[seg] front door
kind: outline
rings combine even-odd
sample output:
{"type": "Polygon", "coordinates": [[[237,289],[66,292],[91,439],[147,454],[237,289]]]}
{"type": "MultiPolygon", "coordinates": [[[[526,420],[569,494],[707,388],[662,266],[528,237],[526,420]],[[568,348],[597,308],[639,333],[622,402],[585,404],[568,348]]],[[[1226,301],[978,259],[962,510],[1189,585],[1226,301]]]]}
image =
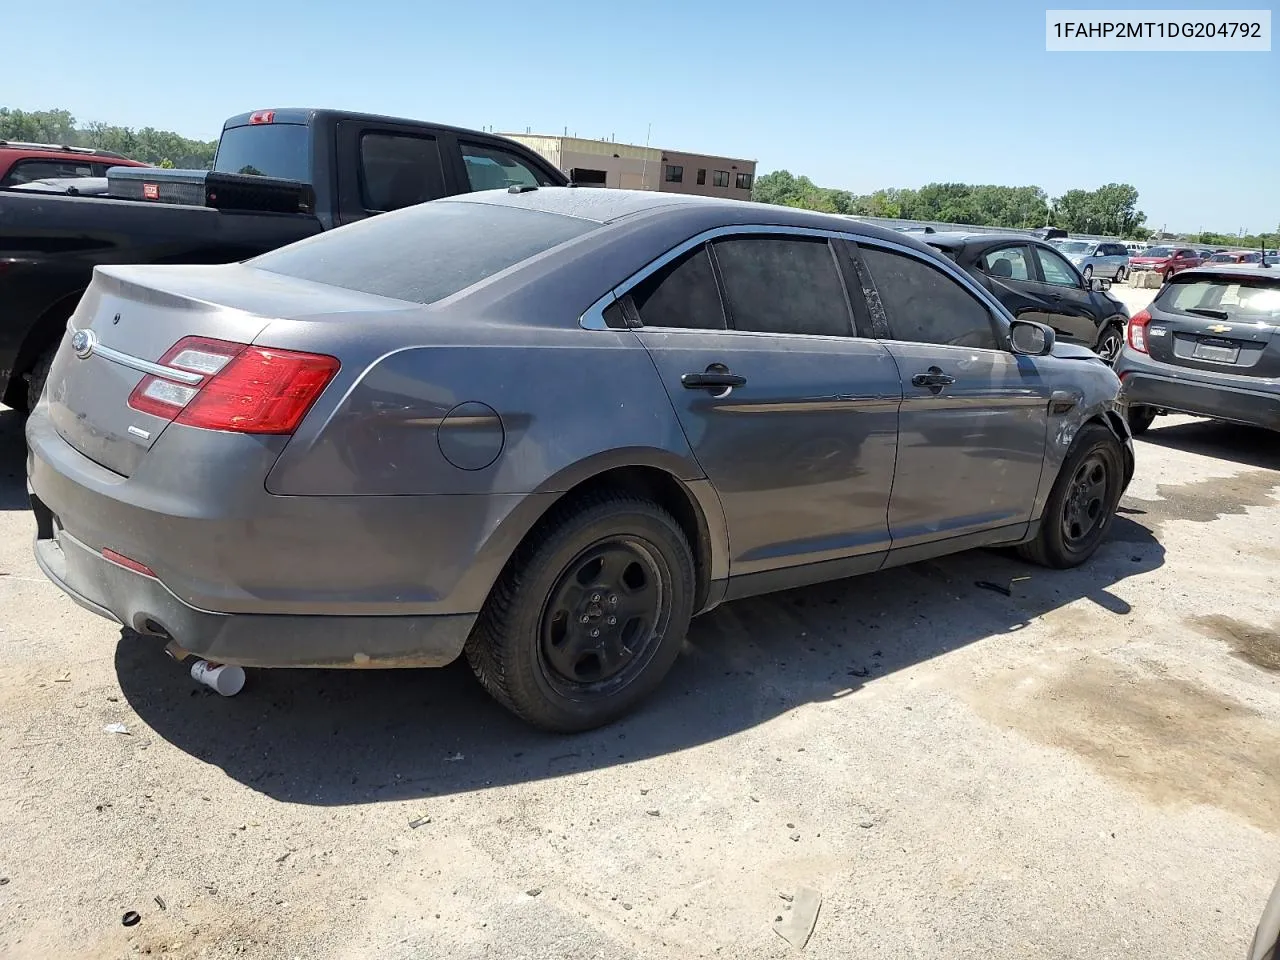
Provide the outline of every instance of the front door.
{"type": "MultiPolygon", "coordinates": [[[[1058,338],[1093,348],[1098,337],[1098,319],[1095,314],[1091,293],[1081,275],[1067,260],[1049,248],[1036,245],[1034,249],[1040,271],[1039,287],[1041,295],[1048,306],[1049,314],[1045,321],[1054,328],[1058,338]]],[[[1095,268],[1096,273],[1102,268],[1095,268]]]]}
{"type": "Polygon", "coordinates": [[[832,244],[822,236],[770,232],[732,236],[698,245],[632,288],[623,301],[639,337],[651,354],[695,456],[720,495],[727,525],[730,553],[730,596],[820,579],[879,568],[889,548],[888,499],[893,480],[901,392],[895,362],[881,342],[854,337],[849,304],[832,244]]]}
{"type": "Polygon", "coordinates": [[[900,410],[898,460],[889,510],[889,526],[895,552],[937,553],[938,544],[966,536],[972,542],[1014,538],[1030,520],[1045,452],[1050,387],[1032,358],[1014,356],[1006,347],[1004,325],[995,320],[987,305],[957,277],[919,255],[859,242],[858,255],[876,294],[877,326],[900,371],[905,396],[900,410]]]}

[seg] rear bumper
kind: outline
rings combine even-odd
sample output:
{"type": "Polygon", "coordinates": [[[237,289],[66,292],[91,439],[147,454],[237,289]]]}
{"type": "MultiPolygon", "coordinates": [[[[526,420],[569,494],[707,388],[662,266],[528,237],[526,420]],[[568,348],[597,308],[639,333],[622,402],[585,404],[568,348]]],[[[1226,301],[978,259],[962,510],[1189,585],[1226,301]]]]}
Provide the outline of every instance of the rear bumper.
{"type": "Polygon", "coordinates": [[[81,455],[56,433],[42,403],[27,421],[28,483],[37,520],[36,558],[45,574],[82,606],[140,632],[170,636],[187,649],[217,661],[253,666],[387,667],[444,665],[458,656],[494,581],[526,530],[557,494],[369,497],[285,497],[267,493],[263,480],[276,454],[260,438],[169,428],[130,478],[115,474],[81,455]],[[155,571],[152,578],[105,559],[105,547],[155,571]]]}
{"type": "MultiPolygon", "coordinates": [[[[328,616],[219,614],[200,610],[179,600],[158,580],[119,566],[64,532],[56,529],[52,537],[36,537],[35,557],[43,573],[83,608],[143,633],[173,637],[186,649],[211,661],[257,667],[323,667],[334,668],[439,667],[459,657],[475,620],[475,615],[408,616],[328,616]]],[[[33,496],[33,506],[42,527],[52,523],[52,514],[33,496]]]]}
{"type": "Polygon", "coordinates": [[[1207,417],[1276,430],[1280,430],[1280,386],[1257,388],[1187,375],[1169,369],[1167,365],[1137,359],[1127,347],[1117,362],[1115,370],[1122,380],[1121,401],[1129,406],[1150,406],[1169,411],[1207,417]]]}

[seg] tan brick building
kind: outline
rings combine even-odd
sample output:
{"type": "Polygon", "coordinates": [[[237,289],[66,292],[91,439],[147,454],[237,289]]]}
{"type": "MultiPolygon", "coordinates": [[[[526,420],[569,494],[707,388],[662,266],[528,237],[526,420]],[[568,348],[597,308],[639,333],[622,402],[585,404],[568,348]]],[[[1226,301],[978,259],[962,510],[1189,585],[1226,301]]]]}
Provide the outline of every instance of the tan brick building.
{"type": "Polygon", "coordinates": [[[698,154],[598,140],[590,140],[573,137],[526,134],[503,134],[537,152],[583,186],[651,190],[749,200],[756,170],[756,161],[698,154]]]}

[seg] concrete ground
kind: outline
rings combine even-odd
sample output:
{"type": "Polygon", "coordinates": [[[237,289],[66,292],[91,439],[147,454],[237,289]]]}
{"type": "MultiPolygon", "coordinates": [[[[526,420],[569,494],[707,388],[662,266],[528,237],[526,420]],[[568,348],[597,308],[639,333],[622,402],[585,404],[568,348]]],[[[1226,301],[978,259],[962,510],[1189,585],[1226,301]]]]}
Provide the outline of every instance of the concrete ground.
{"type": "Polygon", "coordinates": [[[378,673],[252,672],[247,690],[229,701],[195,686],[158,646],[83,612],[42,579],[30,555],[17,416],[0,408],[0,958],[230,957],[421,958],[782,958],[797,954],[772,928],[792,921],[802,886],[821,892],[821,909],[804,954],[814,958],[1241,958],[1280,865],[1280,452],[1272,435],[1181,418],[1162,419],[1138,445],[1139,467],[1109,541],[1084,569],[1054,573],[987,551],[729,605],[696,622],[684,655],[655,700],[629,721],[571,739],[532,733],[486,699],[465,668],[378,673]],[[1011,597],[974,586],[977,580],[1011,586],[1011,597]]]}

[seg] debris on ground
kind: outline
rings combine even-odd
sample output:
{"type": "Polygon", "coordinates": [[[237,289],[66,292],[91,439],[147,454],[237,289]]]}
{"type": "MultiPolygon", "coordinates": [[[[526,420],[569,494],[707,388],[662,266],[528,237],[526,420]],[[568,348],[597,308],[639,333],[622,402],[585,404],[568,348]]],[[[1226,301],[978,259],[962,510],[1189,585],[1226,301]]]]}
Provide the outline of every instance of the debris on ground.
{"type": "Polygon", "coordinates": [[[793,908],[784,919],[780,916],[775,920],[774,931],[797,950],[804,950],[815,928],[822,901],[822,894],[813,888],[801,887],[796,891],[793,901],[793,908]]]}
{"type": "Polygon", "coordinates": [[[658,817],[661,815],[659,810],[655,809],[647,810],[646,813],[649,816],[654,817],[658,817]]]}
{"type": "Polygon", "coordinates": [[[163,911],[167,910],[167,906],[165,900],[161,896],[157,895],[153,899],[159,908],[163,911]]]}
{"type": "Polygon", "coordinates": [[[427,824],[431,823],[431,816],[419,816],[409,821],[408,825],[412,829],[416,829],[427,824]]]}
{"type": "Polygon", "coordinates": [[[131,735],[127,727],[122,723],[117,722],[108,724],[103,727],[103,732],[107,733],[125,735],[131,735]]]}
{"type": "Polygon", "coordinates": [[[541,887],[535,887],[526,891],[527,896],[531,897],[535,897],[539,896],[542,891],[541,887]]]}
{"type": "Polygon", "coordinates": [[[974,582],[974,585],[979,588],[999,593],[1007,597],[1012,597],[1012,592],[1010,588],[989,581],[981,580],[974,582]]]}
{"type": "Polygon", "coordinates": [[[123,914],[121,922],[123,926],[128,927],[134,926],[140,922],[141,917],[139,913],[133,910],[129,910],[123,914]]]}

